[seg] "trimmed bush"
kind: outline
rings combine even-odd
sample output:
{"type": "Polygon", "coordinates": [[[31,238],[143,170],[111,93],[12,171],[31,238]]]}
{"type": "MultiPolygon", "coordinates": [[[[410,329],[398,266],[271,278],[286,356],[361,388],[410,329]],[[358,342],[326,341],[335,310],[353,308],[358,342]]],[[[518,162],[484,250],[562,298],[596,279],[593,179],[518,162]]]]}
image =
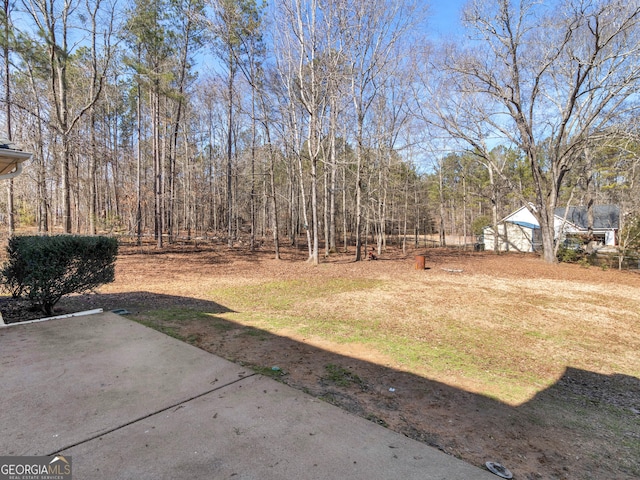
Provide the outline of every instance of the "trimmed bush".
{"type": "Polygon", "coordinates": [[[54,305],[65,295],[73,293],[81,293],[93,290],[98,286],[115,281],[115,262],[117,254],[117,239],[98,236],[61,236],[15,236],[9,239],[7,250],[9,259],[4,265],[0,273],[4,288],[14,296],[27,298],[47,315],[52,315],[54,305]]]}

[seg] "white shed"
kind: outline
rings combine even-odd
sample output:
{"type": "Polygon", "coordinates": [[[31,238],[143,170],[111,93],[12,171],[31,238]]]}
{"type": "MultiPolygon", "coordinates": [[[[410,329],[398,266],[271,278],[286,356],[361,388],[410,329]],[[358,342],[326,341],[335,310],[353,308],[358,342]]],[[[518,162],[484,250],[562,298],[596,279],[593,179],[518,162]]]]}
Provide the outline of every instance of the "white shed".
{"type": "Polygon", "coordinates": [[[485,250],[494,250],[494,246],[496,241],[498,242],[498,247],[500,251],[533,252],[540,249],[541,242],[540,238],[540,228],[537,219],[525,205],[519,209],[503,219],[497,225],[498,232],[496,236],[493,229],[490,225],[483,229],[484,247],[485,250]]]}

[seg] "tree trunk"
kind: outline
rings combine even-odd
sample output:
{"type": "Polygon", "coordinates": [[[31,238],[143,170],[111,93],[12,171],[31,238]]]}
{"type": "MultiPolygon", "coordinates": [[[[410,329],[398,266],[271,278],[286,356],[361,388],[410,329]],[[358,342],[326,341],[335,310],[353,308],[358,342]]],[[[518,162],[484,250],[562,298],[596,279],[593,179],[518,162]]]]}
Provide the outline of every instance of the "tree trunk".
{"type": "Polygon", "coordinates": [[[62,161],[62,205],[63,219],[62,223],[63,229],[63,233],[67,234],[71,233],[72,229],[71,204],[71,190],[70,167],[70,147],[68,137],[68,135],[63,133],[62,138],[62,161]]]}
{"type": "Polygon", "coordinates": [[[317,182],[317,158],[313,158],[311,164],[311,198],[312,220],[312,247],[310,256],[310,260],[313,265],[319,265],[319,245],[318,222],[318,199],[317,182]]]}
{"type": "Polygon", "coordinates": [[[356,173],[356,190],[355,207],[356,211],[355,242],[355,261],[362,261],[362,254],[361,250],[362,246],[361,232],[362,228],[362,203],[361,199],[362,193],[362,183],[361,179],[362,171],[364,142],[363,135],[363,117],[360,113],[358,116],[357,136],[356,173]]]}
{"type": "Polygon", "coordinates": [[[443,187],[443,178],[442,171],[443,167],[441,163],[438,170],[439,188],[440,227],[439,228],[439,238],[440,246],[442,247],[446,246],[445,217],[445,203],[443,187]]]}
{"type": "MultiPolygon", "coordinates": [[[[137,131],[136,165],[136,236],[137,240],[136,242],[139,247],[142,243],[142,193],[141,189],[142,169],[142,100],[141,95],[142,95],[140,82],[137,82],[137,88],[136,109],[137,123],[136,127],[137,131]]],[[[140,54],[140,50],[138,50],[139,56],[140,54]]]]}
{"type": "Polygon", "coordinates": [[[343,186],[342,191],[342,205],[343,227],[343,252],[347,254],[348,248],[348,227],[347,214],[346,181],[346,167],[342,167],[342,182],[343,186]]]}
{"type": "Polygon", "coordinates": [[[251,223],[250,230],[250,251],[255,251],[256,219],[256,203],[255,205],[256,189],[255,185],[256,181],[255,172],[256,150],[257,139],[256,122],[255,97],[255,89],[252,88],[251,92],[251,166],[250,205],[250,219],[251,223]]]}
{"type": "MultiPolygon", "coordinates": [[[[11,142],[13,140],[12,135],[12,120],[11,97],[11,88],[10,61],[9,56],[10,52],[9,48],[10,28],[10,0],[4,0],[3,4],[4,18],[4,41],[3,50],[4,64],[5,98],[5,109],[6,130],[7,140],[11,142]]],[[[8,197],[7,199],[8,231],[9,235],[13,235],[15,231],[14,204],[14,187],[13,178],[10,178],[8,185],[7,193],[8,197]]]]}
{"type": "Polygon", "coordinates": [[[543,258],[546,263],[557,263],[555,244],[554,212],[555,208],[555,199],[552,203],[550,200],[551,206],[550,208],[548,204],[543,204],[543,207],[538,215],[540,225],[543,248],[543,258]]]}
{"type": "MultiPolygon", "coordinates": [[[[274,251],[275,259],[280,260],[279,239],[279,231],[277,207],[278,203],[277,202],[275,178],[275,156],[273,152],[270,152],[270,181],[272,205],[272,225],[273,231],[274,251]]],[[[271,151],[271,143],[269,140],[269,148],[271,151]]],[[[268,139],[270,135],[267,133],[268,139]]]]}
{"type": "Polygon", "coordinates": [[[226,175],[227,185],[227,235],[228,237],[227,242],[229,247],[233,247],[233,212],[232,177],[233,143],[233,91],[234,75],[233,60],[230,53],[227,91],[228,96],[227,115],[227,166],[226,175]]]}
{"type": "Polygon", "coordinates": [[[163,221],[162,216],[162,182],[162,161],[160,149],[160,108],[159,81],[155,79],[153,91],[151,92],[152,110],[152,124],[154,171],[154,228],[157,248],[163,249],[163,232],[162,227],[163,221]]]}
{"type": "Polygon", "coordinates": [[[97,232],[97,213],[96,209],[97,205],[97,154],[96,125],[95,109],[92,106],[90,114],[90,141],[89,176],[89,231],[90,235],[95,235],[97,232]]]}

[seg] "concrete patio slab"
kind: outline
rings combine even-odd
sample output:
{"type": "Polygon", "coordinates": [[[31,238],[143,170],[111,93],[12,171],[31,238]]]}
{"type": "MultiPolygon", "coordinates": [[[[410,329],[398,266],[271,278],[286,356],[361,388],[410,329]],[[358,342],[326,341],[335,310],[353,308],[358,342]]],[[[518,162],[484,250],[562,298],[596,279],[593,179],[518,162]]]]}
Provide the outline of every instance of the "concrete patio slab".
{"type": "Polygon", "coordinates": [[[16,325],[0,329],[0,374],[3,396],[0,418],[3,433],[0,437],[0,453],[6,455],[42,455],[54,452],[203,393],[234,381],[252,372],[197,348],[111,313],[56,320],[28,325],[16,325]]]}

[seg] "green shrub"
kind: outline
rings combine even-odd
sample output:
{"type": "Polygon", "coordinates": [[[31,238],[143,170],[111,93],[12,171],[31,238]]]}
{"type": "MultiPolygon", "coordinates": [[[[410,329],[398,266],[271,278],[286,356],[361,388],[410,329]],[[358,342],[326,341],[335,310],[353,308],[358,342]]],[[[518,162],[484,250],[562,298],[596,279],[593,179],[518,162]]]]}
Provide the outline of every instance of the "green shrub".
{"type": "Polygon", "coordinates": [[[15,236],[9,239],[7,250],[9,258],[0,272],[1,278],[5,288],[15,297],[26,297],[47,315],[53,314],[53,306],[65,295],[90,291],[101,285],[114,281],[117,250],[117,239],[98,236],[62,236],[15,236]]]}
{"type": "Polygon", "coordinates": [[[583,263],[588,260],[586,253],[581,249],[570,246],[561,245],[558,249],[557,256],[558,261],[564,263],[583,263]]]}

